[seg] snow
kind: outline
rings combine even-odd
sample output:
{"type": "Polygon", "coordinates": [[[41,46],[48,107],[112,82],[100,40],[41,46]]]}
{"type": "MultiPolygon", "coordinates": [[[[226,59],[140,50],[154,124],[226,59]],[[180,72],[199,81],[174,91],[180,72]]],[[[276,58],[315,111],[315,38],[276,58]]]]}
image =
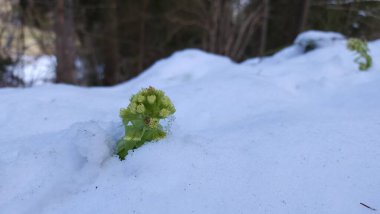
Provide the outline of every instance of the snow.
{"type": "Polygon", "coordinates": [[[44,55],[37,57],[25,56],[21,58],[20,62],[13,66],[9,66],[7,69],[13,71],[14,75],[18,77],[24,81],[25,85],[29,86],[33,86],[45,84],[47,82],[51,82],[55,77],[55,72],[56,60],[55,56],[44,55]]]}
{"type": "Polygon", "coordinates": [[[266,63],[278,63],[298,56],[302,56],[306,52],[327,47],[333,46],[337,43],[341,43],[341,44],[345,43],[345,38],[342,34],[334,32],[326,32],[314,30],[309,30],[297,36],[295,40],[293,45],[282,50],[276,53],[272,57],[255,58],[246,60],[241,64],[251,65],[255,65],[263,61],[266,63]]]}
{"type": "MultiPolygon", "coordinates": [[[[158,62],[141,75],[133,80],[114,87],[83,88],[65,85],[47,85],[24,89],[0,89],[0,213],[12,214],[25,213],[166,213],[328,213],[362,214],[374,212],[359,203],[363,203],[378,210],[380,209],[380,95],[379,91],[380,75],[380,40],[368,43],[375,64],[368,72],[362,72],[354,62],[355,54],[345,49],[345,40],[337,40],[327,45],[305,53],[279,55],[260,60],[253,64],[245,63],[238,64],[225,57],[210,54],[197,50],[184,50],[158,62]],[[124,162],[120,160],[112,153],[117,140],[123,136],[123,127],[118,114],[120,108],[127,106],[129,97],[141,88],[150,85],[163,89],[172,100],[177,110],[170,134],[166,139],[153,143],[149,143],[129,154],[124,162]]],[[[297,43],[283,51],[295,48],[297,43]]]]}
{"type": "Polygon", "coordinates": [[[345,38],[342,34],[334,32],[327,32],[312,30],[303,33],[298,36],[295,40],[295,44],[301,45],[302,46],[306,46],[309,42],[313,42],[315,43],[317,47],[324,47],[332,45],[337,40],[342,40],[345,38]]]}
{"type": "MultiPolygon", "coordinates": [[[[7,69],[8,72],[13,74],[17,77],[21,79],[26,87],[35,86],[45,85],[54,82],[56,75],[56,56],[52,55],[30,56],[26,55],[21,58],[19,62],[12,66],[8,66],[7,69]]],[[[85,68],[83,60],[78,57],[75,61],[76,78],[81,81],[84,77],[86,72],[85,73],[85,68]]]]}

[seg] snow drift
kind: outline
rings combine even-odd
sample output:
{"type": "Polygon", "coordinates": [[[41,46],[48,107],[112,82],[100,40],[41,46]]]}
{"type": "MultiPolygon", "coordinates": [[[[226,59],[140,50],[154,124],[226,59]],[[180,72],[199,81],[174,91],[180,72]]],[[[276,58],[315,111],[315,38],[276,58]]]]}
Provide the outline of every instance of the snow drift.
{"type": "MultiPolygon", "coordinates": [[[[375,65],[367,72],[359,72],[353,60],[355,55],[346,49],[344,38],[339,38],[306,53],[294,51],[299,45],[292,46],[272,57],[240,64],[234,63],[227,58],[205,53],[198,50],[184,50],[158,62],[134,80],[111,88],[83,88],[64,85],[50,85],[24,89],[1,89],[0,95],[0,213],[108,213],[332,213],[366,213],[373,212],[361,203],[380,210],[380,90],[380,40],[368,43],[375,65]],[[127,106],[129,97],[141,88],[151,85],[163,89],[172,100],[177,110],[169,138],[145,145],[127,156],[122,163],[113,153],[116,142],[123,134],[123,126],[118,116],[119,108],[127,106]]],[[[326,40],[332,39],[328,34],[318,33],[326,40]]],[[[298,37],[315,38],[316,34],[298,37]]]]}

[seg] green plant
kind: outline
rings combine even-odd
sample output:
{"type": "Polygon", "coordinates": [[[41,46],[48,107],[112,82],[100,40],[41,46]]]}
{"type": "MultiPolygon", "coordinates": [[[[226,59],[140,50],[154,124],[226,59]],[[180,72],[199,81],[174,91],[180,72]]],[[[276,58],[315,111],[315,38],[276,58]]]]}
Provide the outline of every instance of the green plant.
{"type": "Polygon", "coordinates": [[[372,65],[372,58],[369,54],[369,49],[366,41],[364,41],[360,39],[354,38],[350,38],[347,42],[347,47],[349,50],[354,51],[358,54],[360,55],[355,58],[355,62],[359,64],[359,69],[363,71],[368,70],[372,65]]]}
{"type": "Polygon", "coordinates": [[[127,108],[122,108],[120,111],[120,116],[125,127],[125,135],[117,144],[116,151],[120,159],[124,160],[129,151],[137,148],[143,145],[145,142],[156,141],[166,137],[167,133],[164,128],[160,123],[160,121],[175,113],[175,108],[170,99],[163,92],[152,87],[149,87],[141,90],[130,98],[130,103],[127,108]]]}

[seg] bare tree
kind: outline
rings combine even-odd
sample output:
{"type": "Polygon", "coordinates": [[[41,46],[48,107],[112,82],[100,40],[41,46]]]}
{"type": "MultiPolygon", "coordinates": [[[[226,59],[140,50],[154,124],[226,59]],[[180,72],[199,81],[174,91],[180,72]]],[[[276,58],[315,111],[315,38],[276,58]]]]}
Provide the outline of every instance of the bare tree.
{"type": "Polygon", "coordinates": [[[171,16],[169,20],[185,27],[191,25],[198,27],[203,32],[202,41],[202,47],[207,51],[228,56],[237,61],[241,60],[248,45],[257,29],[263,24],[262,19],[265,13],[265,2],[261,1],[250,1],[246,4],[242,5],[242,1],[230,0],[215,0],[211,1],[201,0],[197,0],[192,3],[196,5],[191,8],[184,8],[177,9],[176,13],[171,16]],[[191,19],[183,18],[182,19],[181,14],[192,14],[191,19]]]}

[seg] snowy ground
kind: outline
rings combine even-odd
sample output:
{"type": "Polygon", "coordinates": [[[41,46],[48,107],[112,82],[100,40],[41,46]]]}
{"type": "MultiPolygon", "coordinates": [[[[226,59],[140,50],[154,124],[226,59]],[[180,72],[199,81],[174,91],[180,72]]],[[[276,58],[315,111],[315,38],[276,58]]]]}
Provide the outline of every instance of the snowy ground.
{"type": "MultiPolygon", "coordinates": [[[[241,64],[232,63],[228,58],[209,54],[196,50],[185,50],[158,62],[139,77],[129,82],[110,88],[83,88],[64,85],[48,85],[26,89],[0,89],[0,207],[0,214],[36,213],[34,214],[141,213],[177,214],[182,213],[232,213],[351,214],[378,213],[380,207],[380,40],[369,43],[375,65],[367,72],[361,72],[353,61],[356,56],[345,48],[345,40],[337,39],[305,54],[302,53],[302,46],[300,42],[271,57],[249,60],[241,64]],[[150,85],[163,89],[172,100],[177,109],[170,135],[167,139],[145,145],[132,153],[122,163],[113,153],[114,144],[123,134],[123,127],[118,116],[119,108],[127,106],[129,97],[141,88],[150,85]],[[378,210],[374,212],[359,203],[365,204],[378,210]]],[[[332,38],[321,33],[323,39],[332,38]]],[[[319,34],[314,34],[305,38],[313,38],[319,34]]]]}

